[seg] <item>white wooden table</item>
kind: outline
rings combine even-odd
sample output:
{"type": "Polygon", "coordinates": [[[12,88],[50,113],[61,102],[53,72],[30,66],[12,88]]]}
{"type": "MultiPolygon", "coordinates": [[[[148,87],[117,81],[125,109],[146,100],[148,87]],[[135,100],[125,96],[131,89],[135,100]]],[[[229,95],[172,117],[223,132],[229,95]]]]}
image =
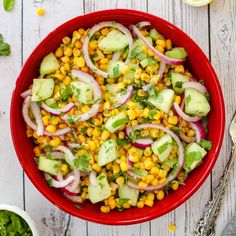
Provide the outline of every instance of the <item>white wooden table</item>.
{"type": "MultiPolygon", "coordinates": [[[[8,57],[0,57],[0,180],[0,203],[7,203],[17,205],[25,209],[35,220],[40,230],[42,236],[59,236],[63,235],[80,236],[109,236],[113,235],[126,236],[161,236],[174,235],[178,236],[191,235],[194,226],[202,214],[204,206],[218,182],[230,153],[230,140],[226,132],[221,153],[211,175],[193,197],[174,211],[158,219],[138,225],[128,226],[106,226],[84,221],[64,213],[53,205],[42,196],[25,176],[16,156],[12,143],[9,124],[9,112],[11,96],[16,79],[24,62],[35,47],[45,36],[57,26],[73,17],[97,10],[113,8],[127,8],[145,11],[160,16],[181,28],[196,41],[211,60],[220,80],[224,94],[226,109],[226,131],[231,118],[236,107],[235,89],[236,85],[236,0],[214,0],[211,6],[199,8],[193,8],[183,4],[181,0],[62,0],[45,0],[42,5],[46,10],[45,16],[39,18],[35,12],[37,4],[32,0],[16,0],[16,5],[11,13],[4,12],[0,0],[0,31],[12,48],[12,54],[8,57]],[[172,222],[178,227],[175,233],[168,233],[168,226],[172,222]]],[[[234,167],[217,222],[216,232],[219,236],[224,227],[235,211],[236,201],[236,190],[235,181],[236,169],[234,167]]]]}

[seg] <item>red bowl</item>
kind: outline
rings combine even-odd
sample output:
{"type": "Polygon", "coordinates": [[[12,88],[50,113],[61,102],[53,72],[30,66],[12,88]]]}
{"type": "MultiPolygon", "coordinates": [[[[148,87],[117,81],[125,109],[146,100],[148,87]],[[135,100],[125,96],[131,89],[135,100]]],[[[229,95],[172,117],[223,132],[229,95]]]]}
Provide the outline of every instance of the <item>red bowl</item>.
{"type": "Polygon", "coordinates": [[[224,132],[225,118],[224,102],[220,85],[216,75],[209,61],[202,51],[193,40],[182,31],[170,23],[158,17],[143,12],[131,10],[117,9],[96,12],[77,17],[67,22],[60,26],[52,32],[40,43],[27,60],[17,80],[11,103],[11,127],[12,137],[18,158],[24,170],[29,178],[36,187],[47,199],[60,208],[70,214],[86,220],[104,224],[117,225],[123,225],[139,223],[159,217],[173,210],[183,203],[192,196],[203,183],[211,171],[217,159],[221,146],[224,132]],[[63,197],[61,193],[57,190],[49,187],[45,181],[42,174],[38,169],[34,161],[33,143],[26,135],[26,126],[21,114],[23,99],[19,96],[23,91],[27,90],[32,82],[32,79],[38,76],[38,70],[40,63],[45,55],[54,50],[59,46],[63,37],[67,35],[71,35],[73,31],[81,27],[86,28],[90,27],[99,22],[108,20],[114,20],[127,26],[142,21],[150,21],[155,28],[162,34],[173,41],[173,44],[185,48],[189,55],[187,60],[188,66],[193,74],[198,79],[203,79],[211,95],[211,111],[209,115],[208,139],[213,141],[213,146],[211,150],[205,158],[201,166],[191,173],[184,186],[182,186],[176,191],[171,192],[164,200],[155,203],[153,207],[145,207],[141,209],[134,208],[121,212],[112,211],[110,214],[102,214],[99,209],[99,205],[93,205],[90,203],[86,203],[82,210],[75,208],[73,203],[63,197]]]}

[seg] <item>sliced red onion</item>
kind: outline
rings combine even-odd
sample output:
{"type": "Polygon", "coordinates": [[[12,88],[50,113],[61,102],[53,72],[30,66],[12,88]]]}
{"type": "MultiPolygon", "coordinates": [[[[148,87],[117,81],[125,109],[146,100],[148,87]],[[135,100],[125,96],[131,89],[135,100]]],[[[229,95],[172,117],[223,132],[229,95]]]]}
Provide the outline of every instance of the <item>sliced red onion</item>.
{"type": "Polygon", "coordinates": [[[199,116],[194,116],[192,117],[183,112],[181,108],[180,107],[176,101],[175,103],[174,101],[173,106],[175,110],[178,115],[179,116],[184,120],[188,122],[195,122],[200,120],[202,118],[199,116]]]}
{"type": "Polygon", "coordinates": [[[37,102],[31,102],[30,106],[31,108],[31,110],[34,116],[37,126],[37,134],[38,136],[42,136],[44,133],[44,126],[42,120],[42,116],[40,110],[40,108],[37,102]]]}
{"type": "Polygon", "coordinates": [[[180,133],[180,135],[179,135],[181,139],[187,143],[190,143],[195,141],[195,137],[189,137],[184,134],[185,133],[180,133]]]}
{"type": "Polygon", "coordinates": [[[134,131],[135,130],[147,128],[154,128],[162,130],[166,133],[170,135],[176,142],[178,146],[178,155],[179,153],[178,162],[178,168],[175,173],[176,174],[170,175],[168,176],[167,181],[162,184],[154,186],[150,186],[143,188],[141,188],[136,184],[130,181],[128,181],[128,185],[132,188],[140,190],[151,191],[153,191],[161,189],[168,185],[168,183],[169,183],[174,180],[182,169],[184,164],[184,148],[178,136],[173,132],[169,129],[163,126],[156,124],[143,124],[133,127],[134,131]]]}
{"type": "Polygon", "coordinates": [[[130,169],[133,165],[133,162],[128,159],[130,158],[127,158],[127,164],[130,169]]]}
{"type": "Polygon", "coordinates": [[[202,123],[196,122],[191,122],[190,125],[194,130],[196,134],[196,142],[198,142],[198,144],[201,140],[206,138],[206,134],[205,130],[201,124],[202,123]]]}
{"type": "Polygon", "coordinates": [[[161,79],[165,71],[166,67],[166,63],[163,61],[161,61],[160,64],[159,70],[157,74],[161,76],[160,77],[161,79]]]}
{"type": "MultiPolygon", "coordinates": [[[[52,176],[47,173],[44,173],[44,174],[46,181],[50,181],[51,186],[55,188],[64,188],[71,184],[75,181],[75,177],[74,176],[70,176],[66,179],[61,181],[57,180],[56,181],[53,177],[52,179],[52,176]]],[[[59,179],[58,177],[57,179],[59,179]]]]}
{"type": "Polygon", "coordinates": [[[112,61],[118,61],[121,56],[123,52],[124,51],[117,51],[116,53],[115,51],[112,57],[112,61]]]}
{"type": "Polygon", "coordinates": [[[95,171],[91,171],[89,176],[89,180],[90,182],[93,186],[97,186],[97,182],[96,175],[97,175],[95,171]]]}
{"type": "Polygon", "coordinates": [[[185,82],[187,83],[183,83],[182,88],[184,89],[189,88],[193,88],[204,94],[204,93],[208,92],[207,91],[206,87],[201,84],[198,82],[185,82]]]}
{"type": "Polygon", "coordinates": [[[52,113],[55,116],[60,116],[61,114],[65,114],[67,113],[75,106],[74,103],[73,104],[72,102],[68,104],[62,108],[52,108],[48,106],[44,103],[42,103],[42,108],[48,112],[52,113]]]}
{"type": "Polygon", "coordinates": [[[65,193],[62,194],[69,200],[75,203],[83,203],[83,198],[82,200],[81,196],[72,196],[65,193]]]}
{"type": "Polygon", "coordinates": [[[170,58],[160,52],[153,47],[145,37],[144,37],[136,26],[133,25],[131,26],[133,31],[144,43],[153,53],[166,63],[168,64],[175,65],[183,64],[184,62],[184,60],[180,59],[176,59],[170,58]]]}
{"type": "Polygon", "coordinates": [[[137,28],[142,29],[143,28],[151,25],[151,23],[147,21],[143,21],[141,22],[140,22],[136,24],[137,28]]]}
{"type": "Polygon", "coordinates": [[[25,99],[27,96],[32,96],[32,89],[29,89],[27,90],[22,93],[21,92],[21,97],[25,99]]]}
{"type": "Polygon", "coordinates": [[[135,179],[141,179],[141,177],[142,176],[138,175],[132,171],[131,170],[127,170],[126,173],[131,177],[135,179]]]}
{"type": "Polygon", "coordinates": [[[145,91],[147,91],[153,86],[151,84],[147,84],[143,86],[142,85],[142,89],[145,91]]]}
{"type": "Polygon", "coordinates": [[[56,151],[52,151],[54,152],[46,152],[46,155],[55,157],[56,159],[61,160],[66,159],[64,157],[64,153],[56,151]]]}
{"type": "Polygon", "coordinates": [[[83,47],[82,49],[85,60],[88,67],[97,74],[98,74],[106,78],[108,78],[110,74],[104,71],[103,71],[96,67],[90,58],[88,50],[88,47],[89,41],[94,34],[101,29],[107,27],[112,27],[117,29],[126,35],[129,45],[129,53],[125,63],[129,63],[131,55],[131,53],[133,45],[133,40],[132,36],[130,32],[127,28],[122,25],[118,23],[115,23],[111,21],[106,21],[95,25],[90,29],[85,38],[83,43],[83,47]]]}
{"type": "Polygon", "coordinates": [[[124,104],[129,100],[133,93],[134,89],[135,88],[131,85],[132,86],[128,86],[125,93],[124,94],[122,93],[118,93],[115,98],[116,103],[114,104],[113,109],[116,108],[117,108],[124,104]]]}
{"type": "Polygon", "coordinates": [[[70,149],[64,146],[58,146],[54,148],[55,151],[59,151],[65,153],[66,156],[68,160],[72,166],[73,167],[75,168],[74,163],[75,157],[71,151],[70,150],[70,149]]]}
{"type": "Polygon", "coordinates": [[[99,111],[100,107],[100,103],[102,98],[102,93],[99,85],[95,79],[90,75],[87,73],[83,72],[79,70],[72,70],[72,78],[76,79],[77,78],[78,80],[91,85],[93,89],[94,97],[94,103],[89,111],[85,113],[77,115],[73,115],[69,114],[63,116],[62,118],[68,122],[72,121],[75,122],[81,121],[85,121],[96,115],[99,111]]]}
{"type": "Polygon", "coordinates": [[[144,149],[147,147],[151,146],[151,145],[153,142],[154,141],[150,138],[141,138],[143,139],[139,139],[135,140],[132,142],[133,146],[144,149]]]}
{"type": "Polygon", "coordinates": [[[71,131],[71,128],[67,127],[66,128],[60,129],[59,129],[55,132],[53,133],[45,132],[45,130],[43,134],[47,136],[60,136],[65,134],[71,131]]]}
{"type": "Polygon", "coordinates": [[[70,148],[78,148],[76,149],[80,148],[80,144],[79,143],[75,143],[67,142],[66,145],[70,148]]]}
{"type": "Polygon", "coordinates": [[[37,130],[37,126],[31,119],[29,115],[29,109],[31,102],[31,96],[27,96],[24,101],[23,103],[22,110],[22,114],[25,122],[28,126],[34,130],[37,130]]]}

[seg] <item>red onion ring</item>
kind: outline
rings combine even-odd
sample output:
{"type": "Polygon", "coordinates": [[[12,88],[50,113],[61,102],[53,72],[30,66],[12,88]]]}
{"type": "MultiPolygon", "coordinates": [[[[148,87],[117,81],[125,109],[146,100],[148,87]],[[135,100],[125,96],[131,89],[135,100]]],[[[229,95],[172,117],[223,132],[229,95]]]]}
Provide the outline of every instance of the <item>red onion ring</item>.
{"type": "MultiPolygon", "coordinates": [[[[113,109],[117,108],[124,104],[129,100],[133,93],[134,89],[135,88],[131,85],[132,86],[128,86],[125,94],[124,95],[120,95],[121,96],[117,99],[119,100],[114,104],[113,109]]],[[[119,92],[115,98],[116,99],[119,95],[119,94],[119,92]]]]}
{"type": "Polygon", "coordinates": [[[63,195],[69,200],[75,203],[83,203],[83,198],[82,200],[81,196],[73,196],[69,195],[64,192],[63,195]]]}
{"type": "Polygon", "coordinates": [[[70,149],[64,146],[58,146],[54,148],[55,151],[59,151],[65,153],[65,154],[69,161],[73,168],[74,167],[75,169],[74,163],[75,157],[70,150],[70,149]]]}
{"type": "Polygon", "coordinates": [[[137,28],[142,29],[143,28],[151,25],[151,23],[147,21],[142,21],[136,24],[137,28]]]}
{"type": "Polygon", "coordinates": [[[21,92],[21,97],[25,99],[27,96],[32,96],[32,89],[29,89],[27,90],[22,93],[21,92]]]}
{"type": "Polygon", "coordinates": [[[114,53],[112,57],[112,61],[118,61],[123,52],[124,51],[118,51],[114,52],[114,53]]]}
{"type": "Polygon", "coordinates": [[[37,131],[36,131],[38,136],[42,136],[44,133],[44,126],[42,120],[42,116],[40,110],[40,108],[37,102],[31,102],[30,106],[31,108],[31,110],[34,116],[37,126],[37,131]]]}
{"type": "Polygon", "coordinates": [[[208,92],[207,91],[206,87],[201,84],[198,82],[185,82],[187,83],[183,83],[182,88],[184,89],[189,88],[193,88],[204,94],[204,93],[208,92]]]}
{"type": "Polygon", "coordinates": [[[46,155],[55,157],[57,160],[64,160],[65,158],[64,157],[64,153],[56,151],[52,151],[54,152],[46,152],[46,155]]]}
{"type": "Polygon", "coordinates": [[[52,113],[55,116],[60,116],[61,114],[65,114],[67,113],[75,106],[74,103],[73,104],[72,102],[68,104],[62,108],[52,108],[48,106],[44,103],[42,103],[42,108],[48,112],[52,113]]]}
{"type": "Polygon", "coordinates": [[[206,134],[205,130],[202,125],[198,122],[191,122],[190,125],[194,130],[196,134],[196,142],[198,142],[198,144],[201,140],[206,138],[206,134]]]}
{"type": "Polygon", "coordinates": [[[162,62],[161,60],[160,65],[157,75],[161,75],[160,76],[161,79],[165,71],[166,67],[166,64],[163,60],[162,62]]]}
{"type": "Polygon", "coordinates": [[[141,176],[137,175],[137,174],[130,170],[127,170],[126,173],[131,177],[135,179],[141,179],[141,176]]]}
{"type": "Polygon", "coordinates": [[[93,186],[97,186],[97,182],[96,175],[97,175],[95,171],[91,171],[89,176],[89,180],[90,182],[93,186]]]}
{"type": "Polygon", "coordinates": [[[111,21],[105,21],[93,26],[89,31],[84,39],[83,45],[82,49],[85,60],[88,67],[97,74],[98,74],[104,77],[104,78],[108,78],[109,77],[109,73],[106,72],[99,69],[95,66],[90,58],[88,50],[88,46],[90,38],[98,31],[103,28],[108,27],[112,27],[117,29],[126,35],[127,38],[129,43],[129,53],[125,63],[129,63],[131,55],[131,53],[133,45],[133,40],[132,36],[130,32],[127,28],[122,25],[118,23],[115,23],[111,21]]]}
{"type": "Polygon", "coordinates": [[[179,157],[178,160],[178,168],[175,174],[168,176],[167,181],[162,184],[161,184],[154,186],[150,186],[143,188],[141,188],[136,184],[130,181],[128,181],[129,188],[130,187],[138,190],[153,191],[158,190],[164,188],[170,182],[174,180],[182,169],[184,164],[184,148],[178,136],[173,132],[169,129],[160,125],[156,124],[143,124],[133,127],[134,131],[135,130],[146,128],[154,128],[163,130],[163,131],[171,136],[176,142],[178,146],[179,157]]]}
{"type": "Polygon", "coordinates": [[[95,79],[90,75],[87,73],[83,72],[79,70],[72,70],[72,78],[78,78],[79,81],[90,84],[93,88],[94,95],[94,99],[95,103],[92,106],[88,112],[82,114],[74,115],[70,115],[68,114],[63,116],[62,119],[66,120],[67,122],[71,120],[72,118],[73,122],[76,122],[81,121],[85,121],[96,115],[99,111],[100,107],[100,103],[102,98],[102,93],[99,85],[95,79]]]}
{"type": "Polygon", "coordinates": [[[176,59],[170,58],[166,56],[157,50],[151,45],[150,44],[146,38],[142,35],[137,27],[133,25],[131,25],[133,31],[144,43],[153,53],[166,63],[168,64],[175,65],[183,64],[184,62],[184,60],[180,59],[176,59]]]}
{"type": "Polygon", "coordinates": [[[145,91],[147,91],[153,86],[151,84],[147,84],[143,86],[142,85],[142,89],[145,91]]]}
{"type": "MultiPolygon", "coordinates": [[[[52,186],[52,187],[57,188],[64,188],[71,184],[75,181],[75,177],[74,176],[70,176],[66,179],[61,181],[53,179],[52,176],[47,173],[44,173],[44,178],[45,176],[46,181],[50,181],[52,186]]],[[[58,176],[55,178],[59,179],[58,176]]]]}
{"type": "Polygon", "coordinates": [[[195,141],[196,140],[195,137],[189,137],[185,135],[185,134],[181,132],[179,136],[180,136],[181,139],[187,143],[190,143],[195,141]]]}
{"type": "Polygon", "coordinates": [[[135,140],[132,142],[133,146],[144,149],[147,147],[151,146],[151,145],[153,142],[154,141],[150,138],[141,138],[143,139],[139,139],[135,140]]]}
{"type": "Polygon", "coordinates": [[[75,143],[67,142],[66,145],[70,148],[78,148],[76,149],[80,148],[80,144],[79,143],[75,143]]]}
{"type": "Polygon", "coordinates": [[[183,112],[181,108],[180,107],[176,101],[175,103],[174,101],[173,106],[175,110],[178,115],[179,116],[184,120],[190,122],[195,122],[200,120],[202,118],[199,116],[194,116],[192,117],[183,112]]]}

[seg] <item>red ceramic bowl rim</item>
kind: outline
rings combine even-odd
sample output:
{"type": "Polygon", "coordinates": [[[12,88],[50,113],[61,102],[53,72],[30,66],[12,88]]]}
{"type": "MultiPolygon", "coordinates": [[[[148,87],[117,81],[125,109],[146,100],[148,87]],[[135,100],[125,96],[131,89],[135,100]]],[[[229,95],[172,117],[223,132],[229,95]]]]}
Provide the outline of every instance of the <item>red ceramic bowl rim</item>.
{"type": "Polygon", "coordinates": [[[219,82],[215,72],[208,59],[197,44],[186,34],[181,30],[174,25],[167,21],[154,15],[148,13],[135,10],[125,9],[113,9],[107,10],[98,11],[80,16],[74,18],[64,23],[58,27],[44,38],[34,50],[31,54],[26,61],[18,78],[16,82],[17,87],[17,81],[21,79],[21,74],[26,70],[31,61],[33,57],[38,55],[34,55],[36,51],[44,45],[48,40],[48,39],[54,35],[60,30],[66,27],[70,23],[71,23],[79,18],[96,16],[110,13],[119,14],[124,14],[128,13],[134,15],[142,15],[148,18],[155,18],[172,27],[174,30],[183,35],[188,39],[190,43],[195,45],[201,55],[201,60],[205,61],[214,78],[216,85],[216,92],[219,96],[219,104],[217,104],[220,110],[220,115],[219,120],[221,121],[218,127],[220,135],[215,146],[214,154],[215,154],[207,168],[206,167],[205,172],[194,187],[184,196],[173,204],[168,206],[165,210],[157,212],[154,214],[141,218],[133,219],[129,221],[116,220],[115,222],[110,219],[106,220],[95,219],[93,216],[78,214],[80,213],[75,214],[75,212],[70,208],[64,205],[60,202],[55,202],[51,195],[34,179],[28,169],[24,168],[22,155],[20,155],[20,145],[15,142],[15,138],[16,133],[12,128],[15,121],[13,114],[14,100],[15,96],[20,96],[15,94],[15,90],[13,91],[11,104],[10,117],[10,121],[12,138],[15,149],[19,160],[25,172],[31,181],[42,194],[52,203],[57,206],[61,209],[72,215],[79,217],[83,219],[98,223],[104,224],[115,225],[124,225],[141,223],[161,216],[173,210],[182,204],[192,196],[200,187],[206,179],[210,173],[218,157],[222,143],[224,134],[225,118],[225,112],[223,96],[219,82]]]}

